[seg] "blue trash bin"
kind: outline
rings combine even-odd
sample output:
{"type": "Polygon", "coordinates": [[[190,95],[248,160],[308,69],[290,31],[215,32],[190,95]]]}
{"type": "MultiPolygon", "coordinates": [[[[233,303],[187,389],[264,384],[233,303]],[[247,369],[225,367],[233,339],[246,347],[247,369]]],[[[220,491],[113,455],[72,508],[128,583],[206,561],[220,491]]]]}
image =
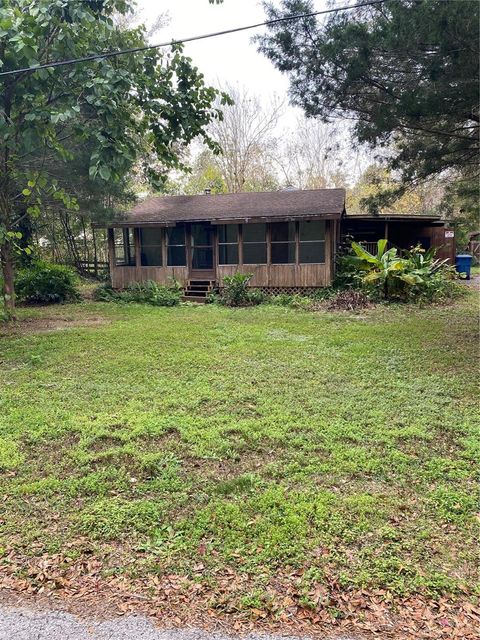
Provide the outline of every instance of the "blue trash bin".
{"type": "Polygon", "coordinates": [[[471,272],[472,256],[468,254],[460,254],[456,256],[456,264],[455,262],[456,269],[459,274],[466,274],[466,279],[469,280],[471,272]]]}

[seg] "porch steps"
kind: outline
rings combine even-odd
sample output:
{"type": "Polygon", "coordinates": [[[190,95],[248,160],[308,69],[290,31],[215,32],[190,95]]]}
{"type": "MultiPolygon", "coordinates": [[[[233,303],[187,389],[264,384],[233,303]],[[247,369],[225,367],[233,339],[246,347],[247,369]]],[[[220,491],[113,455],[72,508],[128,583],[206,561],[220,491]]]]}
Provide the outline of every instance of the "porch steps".
{"type": "Polygon", "coordinates": [[[216,283],[214,280],[189,280],[184,290],[182,298],[183,301],[187,301],[201,303],[205,303],[207,298],[208,294],[212,292],[215,287],[216,283]]]}

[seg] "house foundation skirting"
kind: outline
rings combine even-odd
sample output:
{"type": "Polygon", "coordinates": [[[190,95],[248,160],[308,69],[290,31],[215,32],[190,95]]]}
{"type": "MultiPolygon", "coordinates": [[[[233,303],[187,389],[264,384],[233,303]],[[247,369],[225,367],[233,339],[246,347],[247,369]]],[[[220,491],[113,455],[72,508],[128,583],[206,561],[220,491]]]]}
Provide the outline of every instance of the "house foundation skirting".
{"type": "MultiPolygon", "coordinates": [[[[247,289],[260,291],[267,295],[278,295],[282,294],[295,295],[297,294],[302,295],[307,295],[312,294],[320,290],[325,288],[323,287],[304,287],[298,286],[290,287],[270,286],[272,287],[264,286],[263,287],[257,286],[252,286],[247,289]]],[[[222,291],[223,287],[219,287],[219,290],[222,291]]]]}

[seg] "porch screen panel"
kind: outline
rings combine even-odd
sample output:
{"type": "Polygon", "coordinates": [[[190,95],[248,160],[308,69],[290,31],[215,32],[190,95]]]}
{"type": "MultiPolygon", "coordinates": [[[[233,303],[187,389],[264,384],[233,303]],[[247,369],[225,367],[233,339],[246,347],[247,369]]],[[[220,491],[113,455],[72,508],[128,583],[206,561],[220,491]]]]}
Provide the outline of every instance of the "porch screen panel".
{"type": "Polygon", "coordinates": [[[238,225],[233,224],[231,225],[221,225],[217,226],[218,232],[219,265],[223,265],[238,264],[239,260],[238,239],[238,225]]]}
{"type": "Polygon", "coordinates": [[[134,232],[133,228],[114,228],[113,232],[114,234],[114,244],[115,266],[135,266],[136,262],[135,257],[135,249],[134,232]]]}
{"type": "Polygon", "coordinates": [[[185,225],[181,224],[167,229],[167,262],[168,266],[186,266],[185,232],[185,225]]]}
{"type": "Polygon", "coordinates": [[[299,263],[325,263],[325,221],[301,221],[299,224],[299,263]]]}
{"type": "Polygon", "coordinates": [[[162,230],[153,228],[139,228],[140,237],[141,257],[141,266],[162,266],[162,230]]]}
{"type": "Polygon", "coordinates": [[[266,264],[267,260],[266,223],[254,223],[252,224],[244,224],[242,228],[243,234],[243,264],[266,264]]]}
{"type": "Polygon", "coordinates": [[[205,224],[191,224],[191,239],[192,261],[192,269],[207,270],[213,268],[213,227],[205,224]]]}
{"type": "Polygon", "coordinates": [[[290,264],[296,262],[295,222],[281,222],[277,223],[272,223],[270,227],[271,239],[271,264],[290,264]]]}

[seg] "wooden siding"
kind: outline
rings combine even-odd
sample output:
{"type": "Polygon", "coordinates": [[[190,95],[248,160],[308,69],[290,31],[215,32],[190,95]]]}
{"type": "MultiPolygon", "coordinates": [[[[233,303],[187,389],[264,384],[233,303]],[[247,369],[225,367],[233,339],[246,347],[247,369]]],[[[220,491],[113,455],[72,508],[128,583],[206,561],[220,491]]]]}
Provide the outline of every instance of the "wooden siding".
{"type": "Polygon", "coordinates": [[[425,233],[430,236],[432,246],[437,248],[437,258],[449,260],[450,264],[454,265],[455,263],[456,246],[455,237],[445,237],[447,229],[443,226],[432,226],[425,228],[425,233]]]}
{"type": "MultiPolygon", "coordinates": [[[[331,284],[334,270],[333,265],[335,249],[334,225],[336,221],[326,220],[325,235],[325,263],[317,263],[287,264],[215,265],[216,280],[220,285],[225,276],[232,275],[236,272],[247,273],[254,273],[249,285],[253,287],[323,287],[331,284]]],[[[169,267],[165,266],[149,267],[140,265],[141,254],[140,250],[138,229],[135,229],[136,247],[136,266],[114,266],[113,232],[109,231],[109,244],[112,286],[119,289],[124,288],[130,283],[151,280],[161,283],[167,283],[171,278],[175,278],[183,287],[191,276],[188,267],[169,267]]],[[[162,256],[164,265],[167,259],[165,237],[163,233],[162,240],[162,256]]],[[[215,233],[214,257],[218,261],[218,241],[215,233]]],[[[242,260],[242,241],[239,245],[240,260],[242,260]]],[[[187,241],[187,260],[190,260],[190,254],[187,241]]],[[[270,243],[268,243],[268,259],[270,259],[270,243]]],[[[239,236],[241,240],[241,227],[239,236]]]]}
{"type": "Polygon", "coordinates": [[[187,267],[154,267],[114,266],[112,273],[112,287],[122,289],[134,282],[141,282],[149,280],[164,284],[168,283],[171,279],[176,279],[183,287],[188,279],[188,271],[187,267]]]}
{"type": "Polygon", "coordinates": [[[233,275],[237,271],[243,273],[253,273],[253,277],[250,282],[250,286],[255,287],[321,287],[330,285],[329,274],[329,270],[326,264],[302,264],[300,265],[290,264],[288,265],[249,265],[237,266],[229,265],[217,267],[217,279],[220,284],[225,276],[233,275]]]}

